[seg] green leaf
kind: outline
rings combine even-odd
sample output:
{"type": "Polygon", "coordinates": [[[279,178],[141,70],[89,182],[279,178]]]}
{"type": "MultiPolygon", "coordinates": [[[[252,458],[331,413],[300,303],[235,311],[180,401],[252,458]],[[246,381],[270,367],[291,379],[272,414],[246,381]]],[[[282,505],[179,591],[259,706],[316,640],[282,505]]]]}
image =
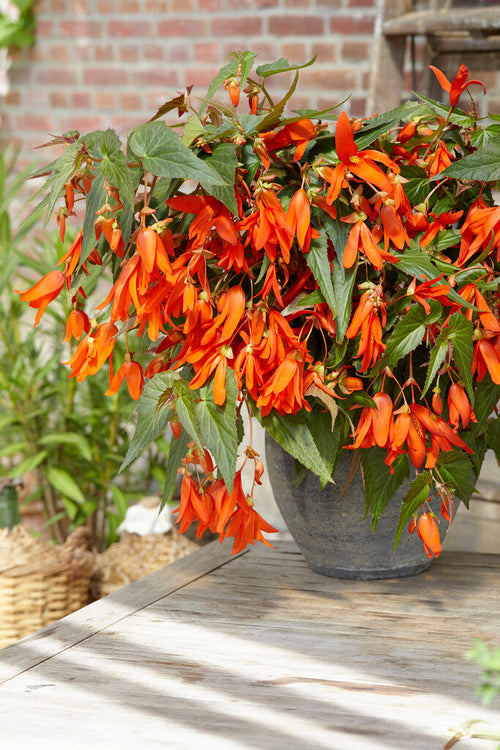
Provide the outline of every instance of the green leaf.
{"type": "Polygon", "coordinates": [[[387,349],[375,371],[379,371],[386,366],[395,366],[401,359],[405,357],[419,345],[424,337],[426,329],[424,323],[426,317],[424,309],[419,305],[412,305],[404,317],[396,324],[392,333],[387,341],[387,349]]]}
{"type": "Polygon", "coordinates": [[[356,267],[345,269],[343,265],[343,256],[349,233],[349,227],[345,222],[333,219],[322,211],[321,220],[335,251],[335,256],[332,266],[332,277],[336,310],[336,341],[340,343],[344,340],[346,331],[349,325],[352,309],[351,299],[356,277],[356,267]]]}
{"type": "Polygon", "coordinates": [[[492,414],[500,399],[500,385],[494,384],[488,373],[479,384],[475,385],[475,401],[474,410],[477,421],[477,425],[472,425],[471,432],[476,432],[482,429],[486,421],[492,414]]]}
{"type": "Polygon", "coordinates": [[[452,485],[455,495],[462,500],[467,508],[471,496],[474,490],[474,484],[472,480],[472,465],[470,460],[463,452],[456,450],[440,452],[437,460],[436,467],[440,475],[446,483],[452,485]]]}
{"type": "MultiPolygon", "coordinates": [[[[224,82],[224,81],[237,75],[240,60],[236,55],[231,57],[228,63],[222,68],[214,79],[210,83],[207,93],[207,98],[212,98],[216,92],[224,82]]],[[[245,81],[253,65],[253,62],[257,55],[249,51],[245,51],[241,57],[241,79],[243,83],[245,81]]],[[[240,88],[244,88],[244,84],[240,88]]]]}
{"type": "Polygon", "coordinates": [[[98,160],[107,155],[111,155],[120,152],[122,144],[118,134],[113,129],[109,128],[106,130],[98,130],[87,134],[81,138],[90,154],[93,158],[98,160]]]}
{"type": "Polygon", "coordinates": [[[500,419],[496,418],[488,425],[487,436],[487,440],[488,448],[494,451],[497,460],[500,464],[500,419]]]}
{"type": "Polygon", "coordinates": [[[165,405],[165,395],[171,393],[174,384],[181,376],[179,372],[163,372],[156,375],[146,383],[137,407],[137,424],[125,458],[120,467],[120,473],[128,466],[158,437],[164,433],[173,414],[172,409],[165,405]]]}
{"type": "Polygon", "coordinates": [[[167,463],[165,480],[160,508],[161,511],[167,502],[171,501],[175,493],[178,473],[177,469],[181,466],[181,462],[187,453],[187,447],[190,437],[186,430],[182,430],[178,438],[172,437],[170,444],[170,448],[167,463]]]}
{"type": "Polygon", "coordinates": [[[313,65],[317,56],[314,56],[312,59],[305,63],[297,65],[291,63],[285,58],[281,58],[274,62],[261,65],[256,68],[256,73],[265,80],[269,76],[285,72],[293,71],[297,71],[313,65]]]}
{"type": "Polygon", "coordinates": [[[469,180],[475,180],[483,182],[495,182],[500,180],[500,138],[497,136],[490,139],[482,148],[467,156],[454,162],[448,167],[437,175],[436,178],[450,177],[458,179],[469,180]]]}
{"type": "Polygon", "coordinates": [[[458,311],[451,316],[449,323],[449,332],[448,339],[452,341],[453,349],[453,358],[469,396],[472,405],[474,405],[474,390],[472,378],[473,348],[473,324],[458,311]]]}
{"type": "Polygon", "coordinates": [[[163,121],[153,121],[140,126],[131,135],[129,141],[130,148],[137,157],[141,158],[144,168],[153,175],[171,178],[191,179],[211,185],[226,186],[225,180],[203,160],[199,158],[188,148],[182,143],[177,134],[170,130],[163,121]]]}
{"type": "Polygon", "coordinates": [[[36,468],[39,465],[47,458],[48,454],[47,450],[45,450],[38,452],[33,456],[28,457],[19,464],[11,469],[6,475],[8,477],[17,477],[22,476],[36,468]]]}
{"type": "Polygon", "coordinates": [[[203,442],[200,433],[194,403],[195,392],[190,388],[188,383],[181,379],[177,379],[173,386],[173,392],[175,395],[174,409],[185,430],[191,435],[191,439],[195,442],[201,451],[203,447],[203,442]]]}
{"type": "Polygon", "coordinates": [[[336,304],[331,272],[330,263],[328,257],[328,246],[326,233],[322,231],[319,238],[311,240],[309,252],[305,256],[308,265],[320,289],[334,316],[336,315],[336,304]]]}
{"type": "Polygon", "coordinates": [[[186,123],[183,128],[182,143],[187,147],[191,146],[192,143],[200,136],[206,132],[200,120],[197,115],[191,115],[188,119],[186,123]]]}
{"type": "Polygon", "coordinates": [[[4,457],[8,457],[14,455],[18,453],[23,453],[30,449],[31,445],[29,441],[17,441],[6,445],[0,449],[0,458],[4,457]]]}
{"type": "Polygon", "coordinates": [[[299,75],[297,70],[293,81],[288,91],[284,96],[261,123],[258,128],[258,132],[263,132],[274,129],[279,124],[286,105],[293,95],[297,85],[299,75]]]}
{"type": "Polygon", "coordinates": [[[372,513],[372,529],[374,530],[382,513],[402,483],[409,475],[409,467],[407,455],[400,454],[393,463],[394,474],[391,474],[389,466],[384,462],[387,455],[386,450],[376,446],[361,450],[361,459],[363,471],[363,478],[365,493],[365,518],[370,508],[372,513]]]}
{"type": "Polygon", "coordinates": [[[111,154],[102,156],[101,169],[102,174],[114,187],[118,189],[121,199],[129,205],[133,209],[135,197],[132,179],[124,152],[119,151],[111,154]]]}
{"type": "Polygon", "coordinates": [[[81,434],[73,432],[66,432],[62,433],[49,433],[43,436],[39,440],[39,444],[47,446],[58,446],[73,445],[78,451],[81,457],[90,462],[93,460],[92,452],[87,438],[81,434]]]}
{"type": "Polygon", "coordinates": [[[428,497],[432,483],[432,477],[429,471],[424,471],[413,481],[406,496],[403,498],[400,516],[396,532],[394,550],[396,551],[401,535],[403,531],[409,522],[413,514],[428,497]]]}
{"type": "Polygon", "coordinates": [[[431,385],[445,358],[448,350],[448,329],[443,329],[437,338],[432,349],[430,359],[429,366],[423,390],[421,396],[423,398],[431,385]]]}
{"type": "Polygon", "coordinates": [[[215,460],[229,492],[232,490],[236,468],[238,444],[236,424],[238,388],[234,371],[228,368],[226,375],[226,400],[223,406],[215,405],[213,398],[213,390],[211,384],[203,387],[196,391],[196,397],[194,409],[203,442],[215,460]]]}
{"type": "MultiPolygon", "coordinates": [[[[238,207],[234,187],[236,170],[238,163],[236,155],[236,145],[232,143],[223,143],[216,146],[213,150],[211,155],[204,160],[214,171],[218,173],[225,184],[224,186],[213,185],[207,184],[208,192],[223,203],[234,215],[238,215],[238,207]]],[[[205,187],[204,180],[200,179],[200,183],[205,187]]]]}
{"type": "Polygon", "coordinates": [[[336,418],[334,428],[332,428],[332,418],[331,414],[323,409],[320,411],[314,410],[310,413],[308,423],[311,434],[321,456],[323,461],[329,472],[330,476],[334,476],[334,472],[340,452],[347,439],[347,428],[346,421],[343,414],[339,413],[336,418]]]}
{"type": "Polygon", "coordinates": [[[450,274],[450,270],[454,270],[454,267],[449,264],[430,257],[417,243],[412,243],[411,248],[406,250],[403,254],[393,253],[398,259],[398,263],[393,265],[397,270],[412,276],[416,276],[419,281],[423,276],[428,280],[438,277],[442,273],[450,274]]]}
{"type": "Polygon", "coordinates": [[[106,195],[104,187],[105,179],[98,167],[90,189],[86,197],[86,204],[83,228],[82,247],[79,265],[81,266],[86,260],[96,245],[95,226],[96,213],[103,203],[106,195]]]}
{"type": "Polygon", "coordinates": [[[46,226],[53,213],[57,201],[61,195],[65,184],[72,178],[81,148],[81,141],[75,141],[65,147],[64,151],[56,161],[54,171],[47,182],[47,187],[51,187],[45,217],[44,227],[46,226]]]}
{"type": "Polygon", "coordinates": [[[287,452],[319,477],[321,482],[325,485],[332,480],[328,469],[320,453],[309,428],[302,415],[281,415],[274,412],[264,417],[260,413],[254,404],[251,404],[253,414],[274,440],[287,452]]]}
{"type": "Polygon", "coordinates": [[[77,483],[68,471],[59,467],[51,466],[47,472],[47,479],[50,485],[66,498],[68,498],[79,505],[82,505],[85,501],[85,496],[77,483]]]}
{"type": "Polygon", "coordinates": [[[129,503],[124,492],[120,488],[115,485],[111,484],[109,488],[111,492],[119,523],[124,519],[127,511],[129,507],[129,503]]]}

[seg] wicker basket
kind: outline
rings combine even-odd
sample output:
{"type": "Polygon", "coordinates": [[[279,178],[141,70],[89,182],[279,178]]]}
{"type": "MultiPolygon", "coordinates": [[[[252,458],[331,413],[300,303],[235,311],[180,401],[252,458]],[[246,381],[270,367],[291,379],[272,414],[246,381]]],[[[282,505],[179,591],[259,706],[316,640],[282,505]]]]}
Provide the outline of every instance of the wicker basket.
{"type": "Polygon", "coordinates": [[[84,529],[78,529],[70,535],[63,546],[55,546],[34,537],[27,529],[20,525],[11,530],[0,529],[0,649],[54,622],[86,605],[89,601],[90,580],[95,566],[95,556],[88,548],[88,532],[84,529]]]}
{"type": "Polygon", "coordinates": [[[140,536],[136,534],[124,533],[120,541],[112,545],[103,553],[98,555],[96,561],[96,573],[92,582],[92,598],[96,599],[113,593],[120,588],[145,576],[166,565],[199,549],[199,545],[178,533],[174,527],[169,533],[140,536]]]}

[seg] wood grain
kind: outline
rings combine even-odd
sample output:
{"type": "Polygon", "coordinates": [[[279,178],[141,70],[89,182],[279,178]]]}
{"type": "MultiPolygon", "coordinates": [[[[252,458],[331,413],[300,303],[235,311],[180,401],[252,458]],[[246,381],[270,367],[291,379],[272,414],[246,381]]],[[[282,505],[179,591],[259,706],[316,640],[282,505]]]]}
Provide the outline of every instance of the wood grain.
{"type": "MultiPolygon", "coordinates": [[[[272,551],[261,547],[231,559],[227,547],[210,546],[128,587],[60,623],[58,652],[53,636],[26,640],[0,653],[5,682],[0,688],[0,720],[3,747],[20,747],[35,736],[37,748],[86,750],[91,747],[131,750],[149,748],[244,750],[248,748],[364,750],[440,750],[447,740],[447,730],[470,718],[485,718],[500,725],[500,710],[482,708],[473,695],[478,669],[461,658],[475,636],[481,636],[491,645],[498,644],[500,629],[500,556],[447,552],[426,573],[412,578],[383,581],[356,582],[325,578],[310,571],[293,543],[280,541],[272,551]],[[11,671],[16,661],[24,670],[11,671]]],[[[477,741],[462,740],[460,750],[477,750],[477,741]]],[[[493,750],[493,743],[481,742],[481,750],[493,750]]]]}

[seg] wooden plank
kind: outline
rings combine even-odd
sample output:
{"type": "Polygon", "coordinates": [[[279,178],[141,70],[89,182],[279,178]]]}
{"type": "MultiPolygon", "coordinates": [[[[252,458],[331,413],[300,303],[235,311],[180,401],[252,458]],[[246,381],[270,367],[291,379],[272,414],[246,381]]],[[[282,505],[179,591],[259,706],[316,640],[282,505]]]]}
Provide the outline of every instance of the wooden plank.
{"type": "Polygon", "coordinates": [[[193,553],[170,564],[104,598],[21,640],[0,650],[0,684],[15,675],[91,637],[99,631],[114,625],[131,614],[145,607],[158,599],[166,597],[195,580],[226,564],[231,558],[231,541],[227,540],[223,545],[214,542],[201,548],[193,553]]]}
{"type": "Polygon", "coordinates": [[[406,49],[406,38],[404,34],[394,36],[389,40],[383,30],[387,23],[404,12],[406,7],[404,0],[383,0],[382,7],[377,16],[374,34],[370,83],[367,97],[366,110],[366,116],[370,116],[375,113],[381,113],[400,105],[400,93],[403,88],[404,66],[404,61],[406,49]]]}
{"type": "Polygon", "coordinates": [[[388,36],[413,35],[426,35],[454,31],[464,31],[471,34],[490,35],[500,32],[500,15],[498,6],[487,8],[444,8],[440,10],[418,11],[402,14],[384,21],[383,26],[383,33],[388,36]]]}
{"type": "MultiPolygon", "coordinates": [[[[481,707],[473,697],[478,669],[461,657],[475,634],[493,643],[498,638],[500,557],[445,552],[426,573],[407,579],[353,582],[327,578],[311,572],[293,543],[277,541],[275,549],[257,547],[244,556],[229,559],[164,597],[164,578],[156,577],[150,604],[139,608],[129,601],[129,614],[2,684],[0,688],[0,723],[4,747],[23,747],[35,737],[37,748],[84,750],[94,746],[124,750],[159,748],[218,750],[283,750],[403,750],[442,750],[448,729],[469,718],[482,718],[500,724],[500,711],[481,707]]],[[[476,741],[461,740],[460,750],[476,750],[476,741]]]]}

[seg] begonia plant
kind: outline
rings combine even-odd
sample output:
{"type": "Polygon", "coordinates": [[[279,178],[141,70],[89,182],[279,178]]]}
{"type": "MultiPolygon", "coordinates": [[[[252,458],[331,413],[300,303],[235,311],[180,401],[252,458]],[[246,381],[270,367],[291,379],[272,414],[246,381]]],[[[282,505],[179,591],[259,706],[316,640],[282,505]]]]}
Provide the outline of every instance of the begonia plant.
{"type": "Polygon", "coordinates": [[[394,110],[364,119],[351,119],[340,104],[321,112],[291,109],[301,67],[283,59],[254,68],[256,55],[248,51],[230,55],[203,97],[195,98],[192,88],[174,97],[130,133],[125,146],[112,129],[84,134],[73,131],[49,142],[62,147],[61,156],[42,172],[49,174],[40,208],[49,220],[55,214],[63,237],[67,219],[76,221],[79,232],[55,268],[21,296],[37,311],[35,325],[49,303],[67,288],[74,302],[65,333],[79,342],[67,363],[70,378],[82,381],[104,367],[109,368],[109,395],[126,386],[138,403],[139,422],[124,464],[131,462],[169,423],[173,431],[164,500],[170,500],[178,471],[183,476],[177,520],[182,533],[192,522],[223,537],[234,537],[233,553],[274,530],[256,510],[263,463],[242,427],[242,411],[254,419],[296,460],[298,482],[307,469],[317,474],[323,486],[334,480],[339,453],[346,449],[363,471],[367,511],[374,525],[402,482],[410,481],[394,537],[416,529],[430,557],[442,549],[436,525],[452,518],[454,498],[468,502],[488,447],[499,453],[498,420],[493,415],[500,393],[500,337],[498,275],[500,252],[500,210],[493,191],[500,176],[500,122],[481,122],[473,105],[469,113],[458,107],[460,96],[485,89],[462,65],[453,81],[432,68],[449,99],[444,104],[419,95],[394,110]],[[292,85],[276,102],[268,82],[282,74],[292,85]],[[98,305],[88,309],[85,290],[88,282],[102,293],[98,305]],[[249,461],[255,466],[253,486],[242,485],[242,466],[249,461]],[[118,338],[127,342],[123,361],[112,355],[118,338]]]}

